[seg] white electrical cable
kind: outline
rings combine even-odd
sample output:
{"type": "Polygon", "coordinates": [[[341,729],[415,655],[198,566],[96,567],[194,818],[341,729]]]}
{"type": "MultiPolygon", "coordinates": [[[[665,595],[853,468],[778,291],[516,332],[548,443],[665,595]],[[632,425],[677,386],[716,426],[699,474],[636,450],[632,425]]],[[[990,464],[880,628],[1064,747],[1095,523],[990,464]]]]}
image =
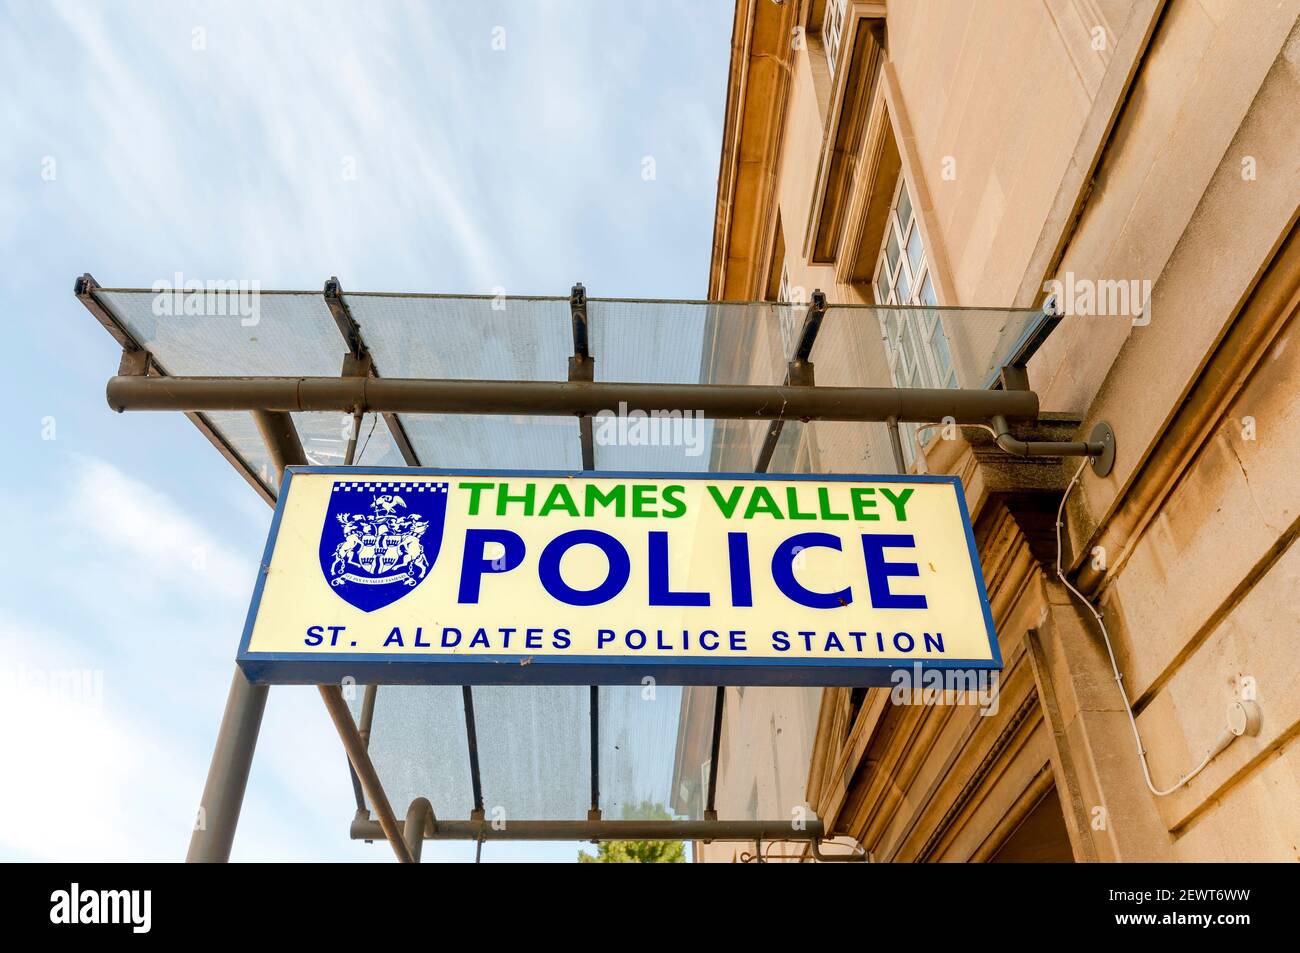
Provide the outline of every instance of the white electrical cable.
{"type": "Polygon", "coordinates": [[[998,433],[989,425],[980,423],[971,423],[959,424],[952,421],[943,421],[923,424],[919,425],[917,431],[917,447],[919,451],[922,447],[919,438],[922,431],[938,427],[944,427],[973,428],[985,430],[996,438],[998,433]]]}
{"type": "Polygon", "coordinates": [[[924,467],[924,448],[921,441],[921,435],[924,431],[938,427],[972,428],[985,430],[996,439],[998,434],[990,425],[979,423],[959,424],[952,421],[942,421],[922,424],[918,426],[914,436],[914,442],[916,449],[916,459],[924,467]]]}
{"type": "Polygon", "coordinates": [[[1163,790],[1156,788],[1152,780],[1145,749],[1142,742],[1134,713],[1126,692],[1106,626],[1101,614],[1085,596],[1071,584],[1065,575],[1061,565],[1061,533],[1063,525],[1062,518],[1066,502],[1090,458],[1084,458],[1068,485],[1059,505],[1055,525],[1056,547],[1056,574],[1062,583],[1094,617],[1101,632],[1115,679],[1130,721],[1146,783],[1152,794],[1158,797],[1167,796],[1189,782],[1207,766],[1217,752],[1215,746],[1208,749],[1204,758],[1196,767],[1182,777],[1171,787],[1163,790]]]}
{"type": "MultiPolygon", "coordinates": [[[[1056,575],[1067,589],[1093,616],[1101,632],[1113,673],[1129,718],[1146,784],[1153,795],[1163,797],[1173,793],[1197,776],[1226,744],[1226,736],[1209,748],[1201,762],[1171,787],[1163,790],[1156,788],[1152,780],[1145,749],[1142,742],[1134,713],[1123,684],[1123,680],[1102,615],[1082,593],[1072,585],[1065,575],[1061,565],[1063,513],[1069,496],[1090,459],[1085,457],[1075,472],[1062,497],[1057,513],[1055,527],[1056,551],[1056,575]]],[[[915,440],[919,460],[923,459],[923,449],[920,438],[923,431],[937,427],[971,427],[987,431],[996,439],[998,435],[991,426],[983,424],[957,424],[953,421],[921,424],[916,431],[915,440]]]]}

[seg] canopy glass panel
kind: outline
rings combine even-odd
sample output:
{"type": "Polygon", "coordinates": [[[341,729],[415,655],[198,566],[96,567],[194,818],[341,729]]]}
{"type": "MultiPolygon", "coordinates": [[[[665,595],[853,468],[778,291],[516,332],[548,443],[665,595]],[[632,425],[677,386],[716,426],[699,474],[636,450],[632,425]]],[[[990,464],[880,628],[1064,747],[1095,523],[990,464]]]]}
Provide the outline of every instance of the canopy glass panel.
{"type": "MultiPolygon", "coordinates": [[[[565,381],[575,344],[569,298],[345,293],[332,310],[321,292],[261,292],[254,298],[207,296],[196,308],[146,289],[95,289],[95,297],[119,332],[149,352],[161,374],[176,376],[338,376],[348,353],[348,323],[337,315],[340,300],[382,378],[565,381]]],[[[464,693],[460,687],[378,687],[369,742],[372,759],[399,816],[414,797],[425,795],[441,818],[467,818],[475,806],[471,767],[476,757],[486,819],[585,819],[592,804],[591,688],[587,687],[483,687],[472,689],[477,750],[470,749],[464,693]]],[[[789,304],[594,299],[587,301],[587,333],[597,381],[780,385],[804,331],[810,309],[789,304]]],[[[987,388],[1004,361],[1044,319],[1039,312],[1007,309],[883,308],[832,304],[827,308],[811,351],[817,385],[987,388]]],[[[599,808],[606,819],[703,816],[713,716],[712,689],[600,687],[596,695],[599,808]]],[[[592,423],[595,468],[614,471],[752,471],[768,446],[769,472],[820,472],[818,444],[834,444],[859,472],[894,472],[895,465],[885,424],[697,419],[692,415],[640,421],[613,408],[592,423]]],[[[357,462],[369,466],[581,470],[581,426],[575,417],[365,414],[358,432],[357,462]]],[[[224,411],[193,416],[229,449],[235,465],[273,497],[275,473],[251,415],[224,411]]],[[[341,413],[294,413],[293,419],[310,463],[341,465],[353,421],[341,413]]],[[[360,719],[364,692],[358,686],[350,703],[360,719]]],[[[802,691],[814,712],[816,688],[802,691]]]]}

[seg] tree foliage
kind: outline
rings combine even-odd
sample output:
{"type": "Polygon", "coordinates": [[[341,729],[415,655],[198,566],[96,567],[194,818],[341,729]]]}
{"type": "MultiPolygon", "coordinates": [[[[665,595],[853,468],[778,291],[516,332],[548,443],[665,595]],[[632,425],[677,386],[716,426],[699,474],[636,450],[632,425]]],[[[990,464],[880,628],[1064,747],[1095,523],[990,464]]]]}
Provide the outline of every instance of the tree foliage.
{"type": "MultiPolygon", "coordinates": [[[[595,855],[579,850],[578,863],[685,863],[685,844],[681,841],[603,841],[597,845],[595,855]]],[[[662,805],[649,801],[643,801],[638,805],[625,808],[623,818],[631,820],[671,820],[671,815],[662,805]]]]}

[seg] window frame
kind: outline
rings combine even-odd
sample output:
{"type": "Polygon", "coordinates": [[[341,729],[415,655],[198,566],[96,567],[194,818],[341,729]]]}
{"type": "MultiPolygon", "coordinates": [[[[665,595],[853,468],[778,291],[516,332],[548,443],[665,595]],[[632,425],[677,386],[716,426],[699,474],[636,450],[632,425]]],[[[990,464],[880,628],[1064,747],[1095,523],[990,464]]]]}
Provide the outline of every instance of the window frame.
{"type": "Polygon", "coordinates": [[[781,339],[784,360],[789,361],[792,357],[802,326],[800,318],[808,302],[792,300],[792,287],[787,266],[783,262],[778,294],[778,306],[785,306],[783,310],[778,310],[778,323],[781,339]]]}
{"type": "Polygon", "coordinates": [[[830,77],[834,80],[841,58],[843,37],[850,0],[826,0],[819,32],[830,77]]]}
{"type": "MultiPolygon", "coordinates": [[[[919,218],[904,174],[900,171],[891,201],[870,285],[876,304],[882,308],[879,317],[884,352],[894,387],[957,388],[959,384],[952,349],[937,308],[928,250],[920,230],[919,218]],[[919,250],[915,263],[910,250],[913,240],[919,250]],[[898,257],[891,265],[889,251],[892,244],[898,257]],[[904,222],[900,213],[900,203],[904,204],[908,217],[904,222]]],[[[915,456],[916,425],[903,425],[905,459],[910,466],[915,456]]]]}

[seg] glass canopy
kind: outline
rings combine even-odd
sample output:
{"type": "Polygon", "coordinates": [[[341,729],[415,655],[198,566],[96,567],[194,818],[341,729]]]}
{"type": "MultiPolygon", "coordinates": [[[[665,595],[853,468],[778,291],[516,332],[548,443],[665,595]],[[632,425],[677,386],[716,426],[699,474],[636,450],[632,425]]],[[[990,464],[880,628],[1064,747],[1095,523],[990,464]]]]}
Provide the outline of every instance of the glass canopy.
{"type": "MultiPolygon", "coordinates": [[[[439,818],[468,818],[475,807],[516,819],[583,820],[591,806],[590,764],[598,763],[599,806],[606,819],[626,818],[648,808],[692,820],[702,815],[713,724],[712,689],[599,687],[596,752],[593,760],[590,687],[477,687],[472,692],[480,793],[476,803],[465,699],[461,688],[380,686],[375,694],[368,752],[399,815],[415,796],[428,796],[439,818]]],[[[566,381],[575,344],[571,298],[405,294],[260,291],[236,300],[232,291],[203,294],[196,308],[176,308],[152,290],[92,288],[82,299],[118,340],[148,352],[157,372],[167,376],[338,377],[356,341],[370,355],[376,377],[429,379],[566,381]]],[[[1003,363],[1043,327],[1044,314],[1029,310],[900,308],[828,304],[819,327],[809,327],[806,304],[590,299],[585,300],[585,325],[597,381],[640,383],[782,384],[795,352],[807,345],[819,385],[989,387],[1003,363]]],[[[592,443],[596,470],[828,472],[814,448],[833,445],[861,472],[896,470],[883,423],[702,420],[678,440],[610,439],[597,427],[592,443]]],[[[357,465],[579,470],[583,461],[579,419],[550,416],[367,414],[360,424],[357,465]]],[[[275,500],[276,475],[257,428],[246,412],[216,412],[190,415],[268,501],[275,500]]],[[[293,418],[310,464],[343,464],[352,418],[333,413],[294,413],[293,418]]],[[[361,720],[362,693],[357,691],[353,714],[361,720]]]]}

